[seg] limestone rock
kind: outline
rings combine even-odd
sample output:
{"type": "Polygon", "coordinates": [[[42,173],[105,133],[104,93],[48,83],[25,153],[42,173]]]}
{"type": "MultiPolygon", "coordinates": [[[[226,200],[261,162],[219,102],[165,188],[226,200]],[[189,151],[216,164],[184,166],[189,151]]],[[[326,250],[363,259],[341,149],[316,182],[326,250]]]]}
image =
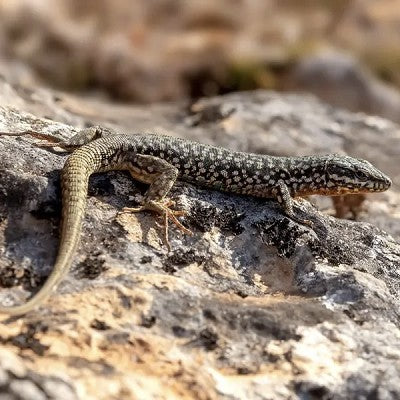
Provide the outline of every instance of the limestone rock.
{"type": "MultiPolygon", "coordinates": [[[[259,91],[202,100],[194,104],[158,105],[147,108],[114,105],[43,90],[28,91],[1,81],[0,131],[34,130],[68,136],[84,125],[101,123],[125,132],[150,131],[174,134],[242,150],[284,154],[343,152],[367,158],[395,179],[392,193],[368,197],[359,218],[373,223],[334,219],[329,201],[316,200],[324,214],[304,200],[298,203],[298,212],[315,222],[313,230],[288,220],[273,200],[262,200],[214,192],[180,183],[171,192],[179,207],[189,212],[181,221],[195,232],[191,238],[171,227],[172,252],[168,253],[162,241],[162,228],[152,214],[116,215],[120,207],[137,202],[146,189],[121,171],[92,176],[81,243],[71,271],[46,305],[20,319],[2,317],[0,328],[0,385],[9,398],[150,399],[284,399],[309,398],[360,399],[364,398],[395,399],[400,397],[400,333],[399,326],[400,260],[399,229],[396,214],[399,178],[396,155],[400,139],[398,126],[383,119],[337,110],[310,97],[259,91]],[[386,234],[377,224],[393,234],[386,234]]],[[[61,203],[59,197],[59,171],[67,156],[36,147],[32,138],[0,137],[0,300],[5,304],[20,301],[40,286],[51,269],[56,254],[61,203]]]]}

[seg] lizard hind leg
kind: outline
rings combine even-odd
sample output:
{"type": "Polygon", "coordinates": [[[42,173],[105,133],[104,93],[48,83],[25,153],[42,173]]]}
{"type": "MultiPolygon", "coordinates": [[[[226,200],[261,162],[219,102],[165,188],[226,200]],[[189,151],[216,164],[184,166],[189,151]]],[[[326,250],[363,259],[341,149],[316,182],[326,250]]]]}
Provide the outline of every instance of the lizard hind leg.
{"type": "Polygon", "coordinates": [[[110,130],[100,126],[93,126],[81,130],[70,138],[65,139],[54,134],[49,134],[32,130],[28,130],[19,132],[0,132],[0,136],[23,136],[28,135],[41,140],[34,145],[44,148],[51,148],[58,147],[69,152],[70,152],[96,139],[115,134],[110,130]]]}
{"type": "Polygon", "coordinates": [[[68,139],[55,140],[49,135],[45,135],[38,133],[31,133],[31,135],[40,139],[44,139],[45,141],[38,144],[39,147],[59,147],[67,151],[72,151],[92,141],[106,136],[110,136],[114,134],[114,132],[105,127],[97,126],[92,126],[81,130],[68,139]]]}
{"type": "Polygon", "coordinates": [[[184,215],[187,213],[181,210],[174,210],[170,207],[176,203],[166,197],[176,180],[178,175],[178,171],[176,167],[164,160],[154,156],[136,154],[133,161],[128,166],[130,173],[134,179],[141,181],[150,185],[145,195],[144,200],[142,205],[136,208],[126,207],[121,210],[122,213],[138,212],[146,210],[160,214],[163,218],[164,224],[164,240],[169,250],[170,246],[168,235],[169,221],[176,225],[183,233],[191,235],[193,233],[181,223],[176,217],[184,215]]]}

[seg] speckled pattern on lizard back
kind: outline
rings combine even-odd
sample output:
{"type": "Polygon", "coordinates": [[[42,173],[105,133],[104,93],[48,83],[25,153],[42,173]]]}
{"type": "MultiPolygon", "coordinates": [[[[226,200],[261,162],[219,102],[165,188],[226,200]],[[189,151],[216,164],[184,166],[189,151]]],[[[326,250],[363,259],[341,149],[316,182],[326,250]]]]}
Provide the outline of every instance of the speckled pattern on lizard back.
{"type": "Polygon", "coordinates": [[[141,207],[135,209],[126,207],[125,211],[151,210],[163,215],[165,224],[165,235],[168,246],[168,218],[187,234],[192,233],[176,219],[183,212],[170,209],[171,201],[165,197],[177,179],[201,186],[223,191],[267,198],[274,198],[281,204],[286,215],[297,222],[310,225],[310,221],[302,220],[296,216],[293,207],[293,197],[315,194],[334,195],[352,193],[384,191],[390,187],[391,180],[367,161],[346,156],[336,155],[293,157],[277,157],[233,151],[173,137],[147,134],[125,135],[116,134],[102,127],[94,127],[83,130],[67,141],[59,140],[47,135],[29,131],[17,133],[1,133],[5,135],[18,136],[28,134],[49,141],[43,146],[60,147],[68,151],[74,151],[68,158],[62,171],[62,193],[63,209],[59,250],[53,270],[43,287],[23,305],[8,307],[0,307],[0,312],[16,315],[24,314],[43,302],[56,287],[69,268],[78,243],[85,210],[89,176],[95,172],[103,172],[111,170],[128,170],[134,179],[150,184],[141,207]]]}

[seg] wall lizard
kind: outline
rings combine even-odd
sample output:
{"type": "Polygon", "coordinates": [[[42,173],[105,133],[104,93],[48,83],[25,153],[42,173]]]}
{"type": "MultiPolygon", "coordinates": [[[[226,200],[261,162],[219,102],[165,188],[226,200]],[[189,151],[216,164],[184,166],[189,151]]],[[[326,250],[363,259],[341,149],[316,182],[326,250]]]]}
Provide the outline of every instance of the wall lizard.
{"type": "Polygon", "coordinates": [[[128,170],[134,179],[150,185],[145,195],[142,206],[137,208],[126,208],[123,212],[134,212],[142,210],[151,210],[163,215],[165,224],[165,238],[168,245],[168,220],[170,220],[184,232],[190,235],[190,230],[183,226],[177,218],[182,212],[171,209],[172,202],[165,197],[177,179],[196,185],[223,191],[265,198],[274,198],[281,204],[286,215],[297,222],[310,225],[310,222],[299,218],[294,211],[293,202],[294,197],[314,194],[333,195],[384,191],[390,187],[391,180],[367,161],[342,155],[335,155],[292,157],[280,157],[231,151],[220,147],[202,144],[179,138],[149,134],[137,134],[131,135],[117,134],[105,128],[96,126],[84,129],[68,140],[57,139],[52,136],[31,131],[15,133],[0,133],[0,135],[20,136],[28,134],[47,141],[41,145],[47,147],[59,147],[72,153],[68,158],[61,172],[62,192],[62,215],[60,241],[58,253],[53,270],[40,290],[24,304],[8,307],[0,306],[0,312],[12,315],[23,315],[39,305],[48,297],[67,272],[78,244],[86,203],[89,176],[93,173],[114,170],[128,170]]]}

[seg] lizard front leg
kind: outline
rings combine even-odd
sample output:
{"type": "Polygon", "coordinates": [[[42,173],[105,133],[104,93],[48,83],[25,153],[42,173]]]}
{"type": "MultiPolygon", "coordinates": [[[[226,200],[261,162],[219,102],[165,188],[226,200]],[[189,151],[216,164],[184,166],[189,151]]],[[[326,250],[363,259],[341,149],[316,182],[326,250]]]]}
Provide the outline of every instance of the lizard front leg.
{"type": "Polygon", "coordinates": [[[285,213],[290,219],[303,225],[312,226],[312,221],[308,220],[302,219],[296,216],[294,210],[294,203],[293,199],[290,194],[289,188],[283,180],[279,180],[277,184],[275,194],[276,192],[276,198],[278,202],[283,208],[285,213]]]}
{"type": "Polygon", "coordinates": [[[125,207],[122,211],[123,213],[132,212],[138,212],[144,210],[156,212],[164,217],[164,236],[166,244],[170,250],[168,236],[168,221],[170,220],[182,231],[187,234],[192,234],[192,232],[181,224],[176,216],[185,215],[184,211],[173,210],[169,207],[175,203],[169,199],[165,199],[176,180],[178,175],[178,169],[166,161],[160,158],[153,156],[136,154],[131,162],[128,162],[127,166],[130,173],[134,179],[149,184],[150,186],[145,195],[143,203],[140,207],[135,208],[125,207]]]}

